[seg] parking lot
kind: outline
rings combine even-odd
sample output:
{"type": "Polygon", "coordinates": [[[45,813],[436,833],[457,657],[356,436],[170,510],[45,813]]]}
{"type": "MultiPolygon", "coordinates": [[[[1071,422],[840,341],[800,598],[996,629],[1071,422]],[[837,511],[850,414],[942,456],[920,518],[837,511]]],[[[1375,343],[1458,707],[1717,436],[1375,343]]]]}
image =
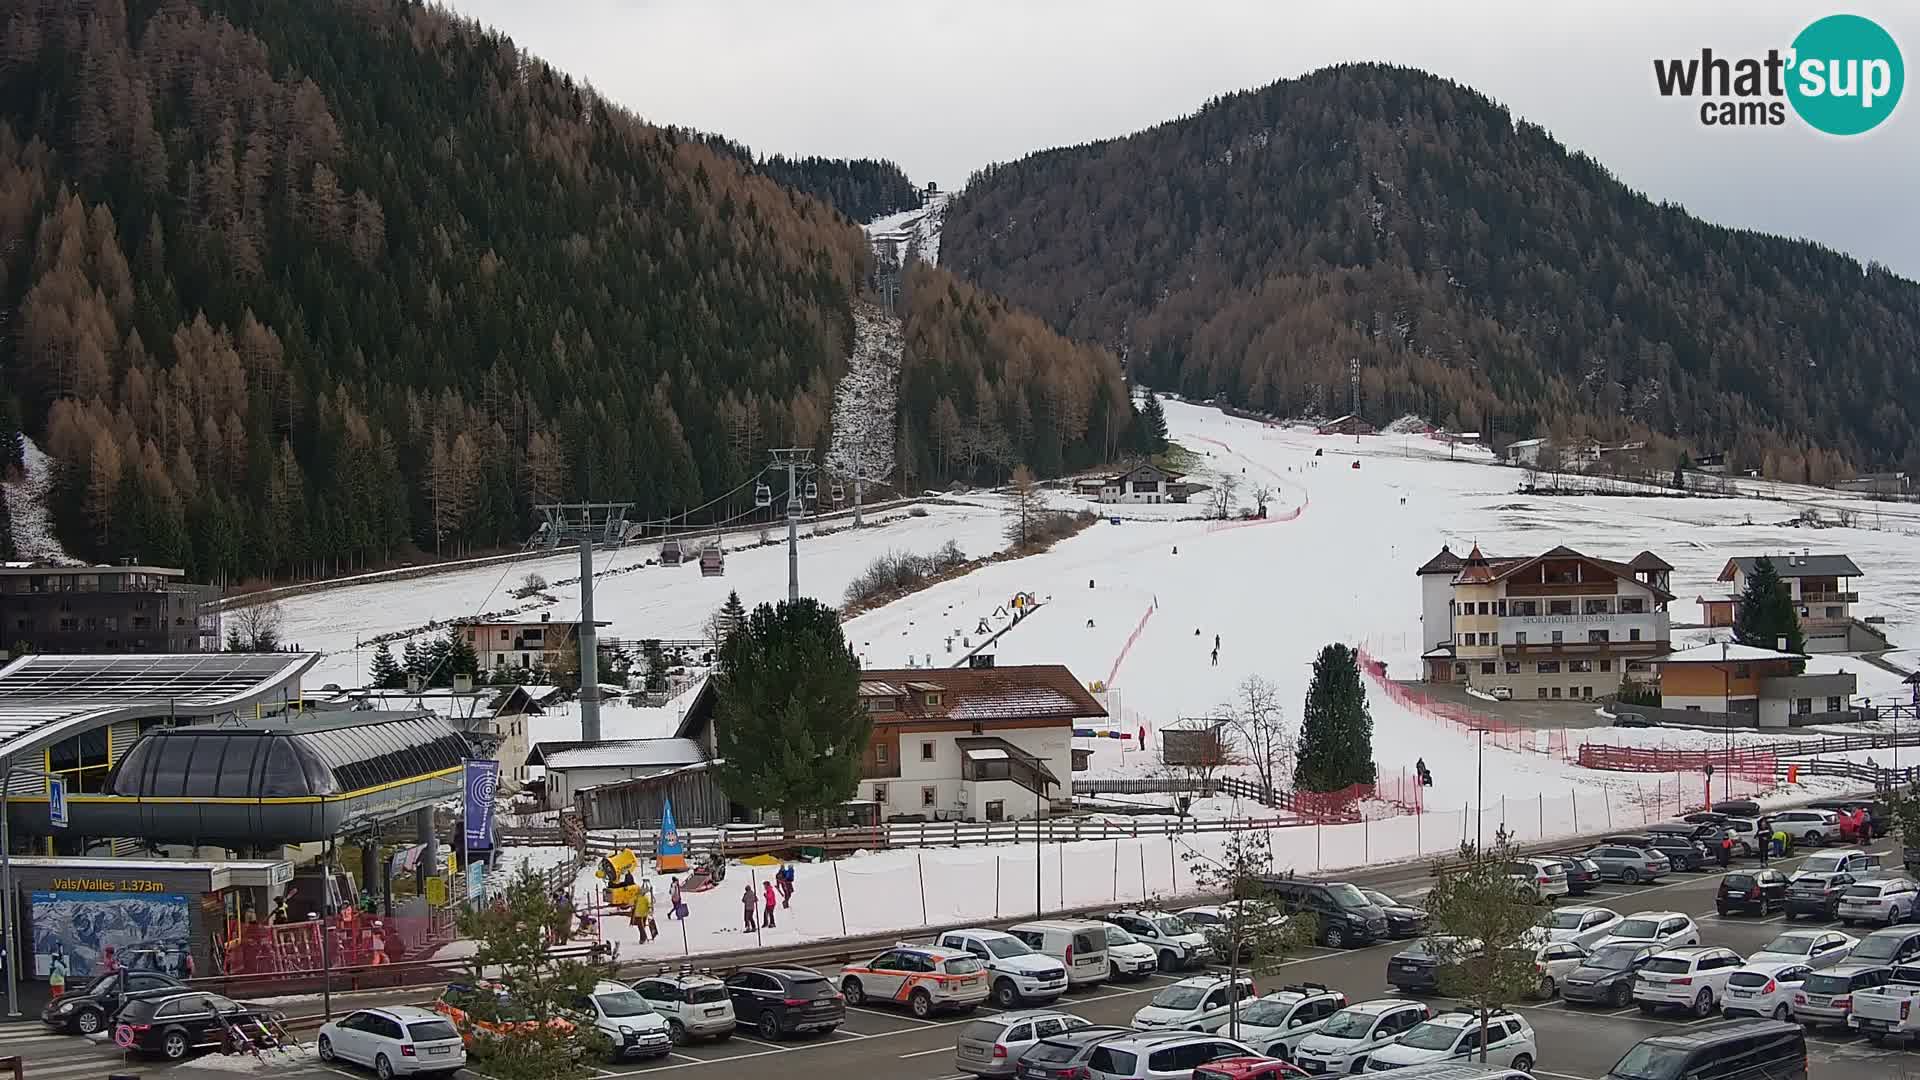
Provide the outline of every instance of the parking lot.
{"type": "MultiPolygon", "coordinates": [[[[726,1041],[679,1046],[663,1060],[600,1065],[600,1077],[690,1070],[698,1076],[729,1080],[758,1080],[774,1069],[781,1077],[875,1080],[949,1080],[956,1077],[951,1056],[957,1029],[972,1017],[943,1015],[924,1021],[883,1007],[850,1008],[845,1026],[830,1035],[774,1043],[741,1033],[726,1041]]],[[[1650,1035],[1719,1022],[1718,1016],[1700,1021],[1676,1014],[1644,1017],[1635,1009],[1584,1009],[1549,1000],[1514,1005],[1535,1029],[1540,1053],[1534,1074],[1554,1080],[1597,1080],[1630,1045],[1650,1035]]],[[[1727,946],[1747,956],[1789,925],[1784,915],[1718,917],[1713,908],[1719,873],[1674,874],[1647,886],[1606,885],[1569,902],[1611,907],[1623,914],[1644,910],[1671,910],[1692,916],[1701,927],[1703,944],[1727,946]]],[[[1343,991],[1354,1001],[1390,994],[1384,975],[1388,959],[1402,944],[1389,942],[1343,951],[1316,948],[1258,979],[1263,991],[1288,982],[1313,981],[1343,991]]],[[[1908,1061],[1920,1066],[1920,1051],[1873,1048],[1860,1038],[1829,1029],[1809,1038],[1814,1073],[1823,1080],[1881,1077],[1905,1072],[1908,1061]]],[[[66,1036],[37,1036],[39,1041],[8,1052],[22,1053],[29,1062],[27,1077],[78,1080],[119,1068],[119,1054],[66,1036]]],[[[1125,1024],[1171,977],[1154,975],[1136,983],[1106,984],[1068,994],[1057,1006],[1098,1023],[1125,1024]]],[[[327,1080],[366,1077],[350,1069],[304,1063],[272,1070],[276,1075],[327,1080]]],[[[211,1080],[217,1073],[189,1065],[167,1070],[146,1062],[135,1071],[170,1074],[171,1080],[211,1080]]],[[[1403,896],[1417,891],[1426,881],[1412,876],[1386,890],[1403,896]]],[[[1802,918],[1790,925],[1812,928],[1823,924],[1802,918]]],[[[1425,997],[1437,1009],[1450,1004],[1445,998],[1425,997]]],[[[1877,847],[1897,858],[1888,841],[1877,847]]]]}

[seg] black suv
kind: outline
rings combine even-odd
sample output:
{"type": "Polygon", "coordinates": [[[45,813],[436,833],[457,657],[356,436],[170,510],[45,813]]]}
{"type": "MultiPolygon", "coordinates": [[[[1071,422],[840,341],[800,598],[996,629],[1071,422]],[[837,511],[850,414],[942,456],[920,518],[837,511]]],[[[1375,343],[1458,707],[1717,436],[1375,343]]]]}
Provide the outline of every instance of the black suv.
{"type": "Polygon", "coordinates": [[[1263,878],[1262,886],[1285,914],[1308,913],[1318,918],[1321,942],[1332,949],[1364,945],[1389,937],[1389,922],[1385,911],[1368,899],[1363,891],[1348,882],[1318,882],[1278,877],[1263,878]]]}
{"type": "Polygon", "coordinates": [[[797,966],[770,965],[741,968],[725,980],[737,1021],[742,1027],[752,1027],[763,1039],[774,1040],[790,1034],[834,1031],[846,1019],[845,999],[829,980],[813,969],[797,966]]]}
{"type": "Polygon", "coordinates": [[[1724,917],[1733,911],[1754,911],[1764,916],[1787,906],[1789,880],[1783,872],[1768,868],[1731,872],[1722,877],[1716,896],[1716,907],[1719,915],[1724,917]]]}
{"type": "Polygon", "coordinates": [[[185,984],[174,978],[155,972],[119,972],[99,976],[82,991],[66,994],[48,1004],[42,1014],[43,1023],[57,1031],[90,1035],[101,1032],[130,996],[168,989],[186,989],[185,984]]]}
{"type": "Polygon", "coordinates": [[[1607,1074],[1608,1080],[1618,1080],[1654,1076],[1768,1077],[1774,1080],[1807,1080],[1807,1034],[1798,1025],[1772,1020],[1754,1019],[1717,1024],[1701,1029],[1647,1038],[1630,1049],[1607,1074]]]}
{"type": "Polygon", "coordinates": [[[157,1055],[169,1061],[181,1061],[196,1049],[224,1046],[235,1029],[258,1030],[261,1025],[285,1020],[278,1011],[241,1003],[217,994],[193,989],[147,994],[127,1001],[116,1021],[127,1029],[132,1043],[126,1048],[136,1053],[157,1055]]]}

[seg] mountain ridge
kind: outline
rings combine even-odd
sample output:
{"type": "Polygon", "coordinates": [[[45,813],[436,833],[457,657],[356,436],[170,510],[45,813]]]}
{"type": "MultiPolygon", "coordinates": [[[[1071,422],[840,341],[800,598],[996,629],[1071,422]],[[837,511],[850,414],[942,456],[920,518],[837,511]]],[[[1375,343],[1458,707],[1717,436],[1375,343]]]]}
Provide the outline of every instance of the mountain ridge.
{"type": "Polygon", "coordinates": [[[1364,411],[1386,415],[1415,412],[1512,438],[1530,434],[1663,435],[1662,454],[1727,449],[1741,465],[1796,479],[1841,477],[1855,467],[1920,462],[1911,402],[1920,391],[1911,345],[1920,335],[1920,289],[1883,268],[1811,243],[1709,224],[1626,187],[1601,165],[1474,90],[1427,73],[1376,64],[1347,64],[1214,99],[1195,112],[1125,136],[1043,151],[977,172],[947,211],[943,264],[1041,315],[1062,332],[1121,350],[1134,376],[1160,386],[1279,412],[1344,411],[1348,360],[1361,360],[1364,411]]]}

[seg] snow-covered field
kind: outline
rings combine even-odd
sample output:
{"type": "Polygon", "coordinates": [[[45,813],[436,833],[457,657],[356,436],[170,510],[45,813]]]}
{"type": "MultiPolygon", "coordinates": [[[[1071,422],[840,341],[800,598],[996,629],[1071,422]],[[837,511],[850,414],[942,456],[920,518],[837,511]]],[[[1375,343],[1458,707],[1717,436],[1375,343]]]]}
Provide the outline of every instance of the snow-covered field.
{"type": "MultiPolygon", "coordinates": [[[[405,581],[357,585],[283,600],[284,639],[300,648],[327,654],[306,678],[308,685],[361,685],[374,651],[370,645],[355,649],[356,641],[423,624],[521,605],[510,592],[525,575],[536,572],[551,581],[578,576],[577,553],[440,574],[405,581]]],[[[598,578],[595,594],[595,619],[612,623],[600,631],[604,636],[632,639],[686,640],[702,637],[704,623],[734,589],[748,607],[786,598],[787,556],[784,544],[729,551],[725,577],[704,578],[696,565],[654,566],[598,578]]],[[[848,583],[878,557],[893,550],[929,554],[951,539],[971,558],[1003,549],[1004,518],[996,507],[985,505],[929,506],[923,518],[890,510],[885,524],[810,538],[804,525],[799,548],[799,577],[804,593],[838,605],[848,583]]],[[[657,553],[657,544],[644,543],[596,556],[596,574],[635,566],[657,553]]],[[[558,618],[578,618],[580,599],[577,584],[548,588],[556,603],[542,608],[558,618]]],[[[739,534],[730,543],[753,543],[751,534],[739,534]]],[[[390,646],[397,657],[403,644],[396,641],[390,646]]]]}

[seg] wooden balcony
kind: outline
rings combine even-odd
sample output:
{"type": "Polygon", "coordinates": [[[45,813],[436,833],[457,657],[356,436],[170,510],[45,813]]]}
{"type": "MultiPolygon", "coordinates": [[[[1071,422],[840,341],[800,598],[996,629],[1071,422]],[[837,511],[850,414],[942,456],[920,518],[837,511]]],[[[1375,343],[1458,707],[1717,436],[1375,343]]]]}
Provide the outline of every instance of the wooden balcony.
{"type": "Polygon", "coordinates": [[[1617,582],[1613,580],[1596,582],[1507,582],[1505,589],[1507,597],[1535,597],[1587,595],[1612,595],[1617,593],[1617,582]]]}
{"type": "Polygon", "coordinates": [[[1855,592],[1832,591],[1834,592],[1802,592],[1798,602],[1806,605],[1825,604],[1852,604],[1859,603],[1859,594],[1855,592]]]}
{"type": "Polygon", "coordinates": [[[1665,654],[1672,651],[1669,641],[1616,641],[1598,642],[1581,640],[1560,642],[1531,642],[1523,644],[1506,643],[1499,646],[1501,655],[1508,658],[1569,656],[1578,657],[1620,656],[1642,657],[1665,654]]]}

